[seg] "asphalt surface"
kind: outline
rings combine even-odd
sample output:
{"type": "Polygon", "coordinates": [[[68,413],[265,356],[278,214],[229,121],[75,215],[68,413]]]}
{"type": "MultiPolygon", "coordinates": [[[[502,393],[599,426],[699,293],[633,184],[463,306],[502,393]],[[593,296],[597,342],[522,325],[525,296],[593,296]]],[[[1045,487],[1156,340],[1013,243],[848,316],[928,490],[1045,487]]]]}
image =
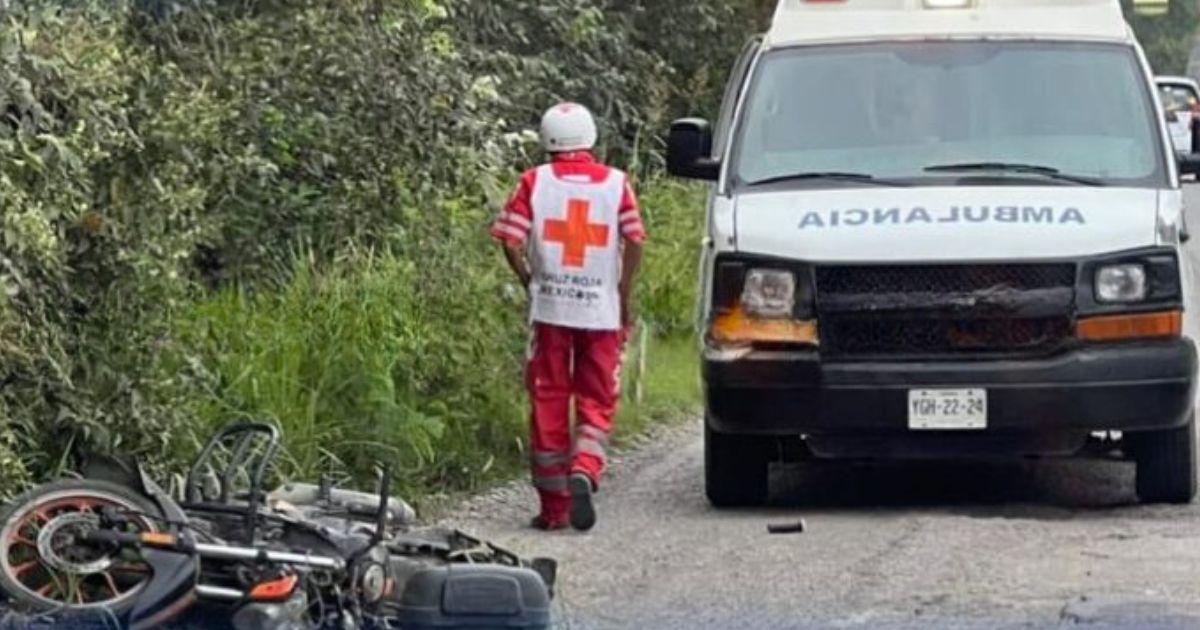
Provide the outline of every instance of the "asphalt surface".
{"type": "MultiPolygon", "coordinates": [[[[450,520],[521,552],[560,560],[559,614],[564,628],[1032,628],[1200,628],[1200,505],[1141,507],[1134,502],[1132,465],[1118,461],[1079,461],[980,465],[898,464],[844,471],[812,466],[776,468],[771,508],[721,511],[709,507],[703,495],[702,423],[691,420],[662,430],[613,460],[612,474],[596,501],[601,522],[591,533],[538,533],[523,528],[536,506],[533,493],[522,482],[470,500],[450,520]],[[806,521],[805,533],[770,535],[767,524],[806,521]]],[[[1200,208],[1200,188],[1193,184],[1187,194],[1193,216],[1200,208]]],[[[1200,266],[1200,244],[1189,253],[1200,266]]]]}

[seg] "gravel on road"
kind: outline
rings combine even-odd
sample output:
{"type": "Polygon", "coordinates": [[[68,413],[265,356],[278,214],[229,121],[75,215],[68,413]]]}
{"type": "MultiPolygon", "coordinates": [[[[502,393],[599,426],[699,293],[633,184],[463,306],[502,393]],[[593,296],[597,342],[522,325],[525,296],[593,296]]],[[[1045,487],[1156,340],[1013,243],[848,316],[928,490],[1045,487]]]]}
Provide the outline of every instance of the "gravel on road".
{"type": "Polygon", "coordinates": [[[613,473],[596,499],[601,522],[591,533],[539,533],[523,528],[537,501],[527,483],[518,482],[468,501],[449,521],[526,554],[556,557],[560,562],[559,606],[564,628],[778,628],[1057,627],[1062,626],[1200,628],[1200,506],[1140,507],[1134,502],[1131,465],[1119,462],[1087,461],[976,464],[912,463],[864,467],[786,466],[773,471],[773,504],[758,510],[718,511],[708,506],[702,491],[702,421],[693,420],[659,430],[642,445],[613,459],[613,473]],[[769,535],[767,524],[792,522],[805,519],[805,533],[769,535]]]}

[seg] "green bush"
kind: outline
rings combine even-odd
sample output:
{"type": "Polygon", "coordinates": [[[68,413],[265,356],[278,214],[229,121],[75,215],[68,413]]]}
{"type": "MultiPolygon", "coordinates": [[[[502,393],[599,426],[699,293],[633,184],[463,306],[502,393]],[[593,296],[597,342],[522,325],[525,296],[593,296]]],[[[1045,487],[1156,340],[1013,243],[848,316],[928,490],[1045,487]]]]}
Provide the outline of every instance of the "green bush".
{"type": "Polygon", "coordinates": [[[148,144],[147,129],[137,130],[129,94],[135,81],[131,68],[150,67],[152,61],[122,44],[127,24],[124,14],[88,4],[67,12],[30,2],[0,30],[0,101],[6,114],[0,126],[0,318],[0,422],[4,428],[0,445],[0,481],[50,474],[69,463],[66,455],[78,448],[91,447],[163,456],[171,433],[187,420],[168,402],[173,376],[159,369],[156,350],[168,332],[162,319],[186,288],[179,278],[179,260],[190,252],[191,231],[174,219],[197,209],[196,200],[178,181],[179,169],[169,164],[151,167],[146,178],[127,184],[120,174],[130,162],[156,158],[142,152],[148,144]]]}
{"type": "Polygon", "coordinates": [[[700,0],[673,17],[650,2],[583,0],[268,0],[257,2],[110,0],[29,0],[0,7],[0,335],[0,495],[71,465],[80,451],[97,450],[139,455],[158,467],[178,465],[219,421],[236,418],[271,418],[290,431],[288,472],[306,475],[330,469],[364,478],[376,453],[395,457],[406,489],[468,485],[518,460],[525,412],[519,377],[524,335],[522,309],[486,228],[518,172],[538,158],[529,134],[543,108],[560,97],[584,101],[599,114],[604,130],[602,154],[646,182],[644,204],[653,239],[641,291],[642,313],[660,336],[688,331],[702,203],[695,188],[657,181],[659,134],[673,116],[712,110],[719,79],[742,35],[711,40],[729,22],[751,24],[750,9],[721,0],[700,0]]]}
{"type": "MultiPolygon", "coordinates": [[[[472,488],[493,477],[513,471],[524,462],[527,412],[522,375],[526,332],[523,293],[507,283],[507,271],[496,248],[489,247],[448,274],[427,274],[418,266],[393,254],[352,251],[319,270],[310,256],[296,256],[289,282],[275,290],[257,293],[230,288],[204,298],[184,312],[175,326],[182,373],[192,362],[197,417],[201,434],[231,420],[268,420],[283,427],[287,439],[285,475],[314,478],[322,472],[368,480],[377,459],[396,465],[398,488],[414,497],[431,488],[472,488]],[[446,281],[454,290],[427,291],[446,281]]],[[[660,297],[646,305],[644,314],[658,329],[679,333],[688,308],[674,296],[690,295],[692,247],[671,247],[667,239],[679,228],[662,220],[687,207],[692,191],[665,185],[645,197],[662,210],[647,213],[651,224],[664,228],[649,262],[644,294],[660,297]]],[[[646,417],[676,410],[695,400],[693,361],[681,360],[680,342],[653,345],[664,357],[649,356],[647,375],[627,370],[629,388],[645,377],[646,400],[622,414],[623,432],[644,426],[646,417]]],[[[184,455],[196,446],[184,444],[184,455]]]]}
{"type": "Polygon", "coordinates": [[[1171,0],[1168,13],[1160,16],[1148,16],[1136,14],[1133,9],[1133,0],[1122,0],[1122,4],[1132,28],[1141,42],[1154,72],[1165,75],[1181,75],[1185,73],[1200,23],[1200,9],[1195,2],[1183,0],[1171,0]]]}
{"type": "Polygon", "coordinates": [[[637,303],[641,314],[653,328],[655,334],[682,336],[692,333],[696,319],[697,274],[705,214],[705,190],[702,186],[667,180],[651,182],[643,191],[640,200],[650,241],[645,257],[642,275],[637,294],[637,303]]]}
{"type": "Polygon", "coordinates": [[[386,253],[349,253],[319,272],[308,258],[298,259],[289,282],[278,290],[256,294],[229,288],[196,304],[178,323],[179,343],[204,368],[197,381],[203,392],[197,410],[204,431],[234,419],[275,421],[287,436],[287,474],[314,477],[322,473],[349,473],[360,479],[369,478],[376,459],[396,464],[398,487],[411,492],[446,480],[461,488],[477,479],[493,454],[508,462],[518,447],[511,439],[521,428],[520,363],[522,340],[517,334],[519,313],[496,310],[479,312],[478,298],[495,296],[496,281],[484,273],[462,279],[455,317],[440,311],[449,305],[421,302],[418,285],[428,281],[413,263],[386,253]]]}

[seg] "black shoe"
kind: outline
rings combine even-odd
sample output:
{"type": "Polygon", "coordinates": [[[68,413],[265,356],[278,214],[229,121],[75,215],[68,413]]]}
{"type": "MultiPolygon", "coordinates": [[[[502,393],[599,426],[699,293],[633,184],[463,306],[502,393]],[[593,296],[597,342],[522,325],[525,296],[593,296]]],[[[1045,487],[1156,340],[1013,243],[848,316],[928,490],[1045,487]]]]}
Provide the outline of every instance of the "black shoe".
{"type": "Polygon", "coordinates": [[[570,475],[569,486],[571,498],[570,523],[573,528],[582,531],[590,530],[596,524],[596,515],[592,499],[593,487],[590,478],[580,472],[570,475]]]}
{"type": "Polygon", "coordinates": [[[542,531],[556,531],[568,528],[568,522],[564,519],[550,519],[543,515],[539,515],[532,518],[530,522],[530,527],[542,531]]]}

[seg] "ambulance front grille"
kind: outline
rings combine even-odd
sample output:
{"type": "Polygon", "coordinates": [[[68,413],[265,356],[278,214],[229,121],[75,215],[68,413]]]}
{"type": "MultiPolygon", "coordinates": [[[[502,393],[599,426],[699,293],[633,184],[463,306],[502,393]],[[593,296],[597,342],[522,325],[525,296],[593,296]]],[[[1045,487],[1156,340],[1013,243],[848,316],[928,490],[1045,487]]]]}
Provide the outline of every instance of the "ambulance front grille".
{"type": "Polygon", "coordinates": [[[1077,272],[1074,264],[1040,264],[996,265],[968,265],[830,266],[816,269],[816,302],[822,354],[834,358],[923,358],[1045,354],[1060,348],[1071,336],[1074,323],[1074,290],[1077,272]]]}
{"type": "Polygon", "coordinates": [[[1003,286],[1024,290],[1043,289],[1075,286],[1075,264],[1062,264],[910,265],[888,266],[838,266],[820,267],[817,271],[817,286],[819,294],[851,294],[940,292],[944,293],[978,291],[1003,286]]]}

